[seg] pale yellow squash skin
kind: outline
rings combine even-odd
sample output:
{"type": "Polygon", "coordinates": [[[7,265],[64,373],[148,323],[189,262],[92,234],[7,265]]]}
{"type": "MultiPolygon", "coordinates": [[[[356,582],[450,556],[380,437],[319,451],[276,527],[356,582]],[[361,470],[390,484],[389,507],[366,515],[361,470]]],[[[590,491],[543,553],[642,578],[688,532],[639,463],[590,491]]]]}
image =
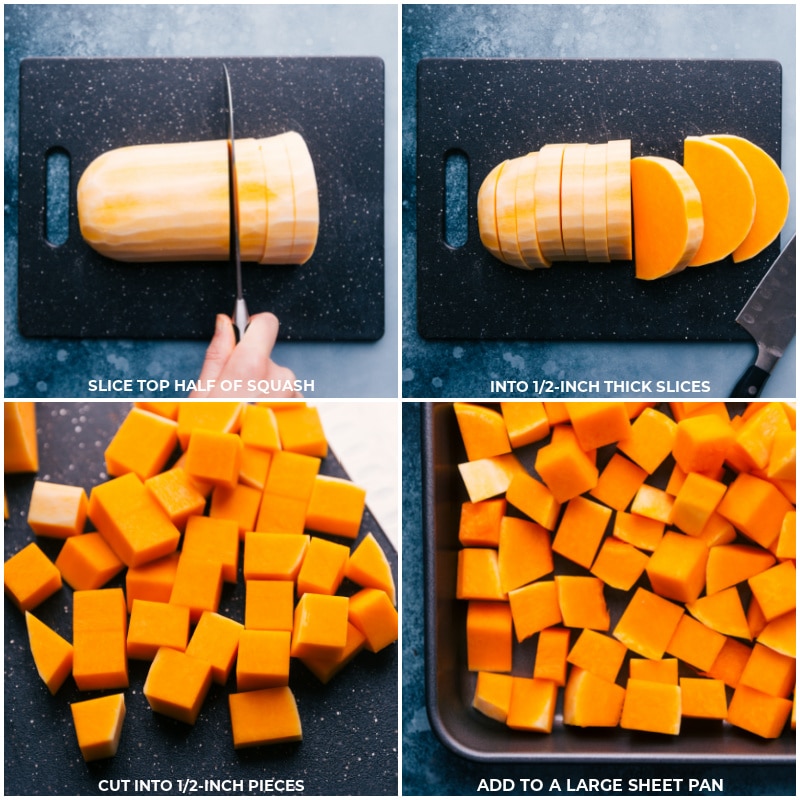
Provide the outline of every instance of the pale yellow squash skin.
{"type": "Polygon", "coordinates": [[[527,269],[527,265],[520,252],[517,236],[517,223],[516,190],[520,159],[512,159],[505,162],[497,180],[495,208],[497,222],[498,240],[503,260],[510,265],[520,268],[527,269]]]}
{"type": "Polygon", "coordinates": [[[483,246],[495,257],[502,260],[502,254],[499,247],[495,206],[497,180],[505,162],[501,162],[492,169],[482,183],[478,193],[477,205],[479,233],[483,246]]]}
{"type": "Polygon", "coordinates": [[[609,262],[607,222],[606,216],[607,196],[606,170],[608,149],[607,144],[592,144],[587,146],[584,169],[584,231],[587,260],[591,262],[609,262]]]}
{"type": "MultiPolygon", "coordinates": [[[[130,262],[171,261],[226,261],[229,257],[229,231],[228,146],[226,140],[200,142],[140,145],[109,150],[93,161],[80,178],[77,193],[79,223],[82,235],[95,250],[112,259],[130,262]]],[[[270,138],[237,140],[236,149],[240,252],[242,260],[273,264],[303,264],[310,258],[316,247],[319,225],[317,184],[312,160],[304,139],[294,131],[270,138]]]]}
{"type": "Polygon", "coordinates": [[[608,141],[607,178],[607,229],[609,256],[611,260],[628,260],[632,258],[633,241],[631,207],[632,203],[630,166],[631,156],[631,139],[608,141]]]}
{"type": "Polygon", "coordinates": [[[539,152],[534,188],[535,202],[535,221],[538,240],[543,254],[547,260],[564,259],[564,247],[561,232],[561,214],[560,205],[561,183],[561,172],[564,148],[564,144],[549,144],[542,147],[539,152]]]}
{"type": "Polygon", "coordinates": [[[528,269],[551,267],[551,263],[543,254],[537,237],[534,213],[534,188],[538,153],[531,153],[520,160],[515,193],[517,238],[520,254],[528,269]]]}
{"type": "Polygon", "coordinates": [[[562,168],[561,191],[561,214],[562,234],[565,256],[568,260],[583,261],[587,259],[584,225],[584,172],[587,147],[587,143],[578,143],[565,145],[562,168]]]}

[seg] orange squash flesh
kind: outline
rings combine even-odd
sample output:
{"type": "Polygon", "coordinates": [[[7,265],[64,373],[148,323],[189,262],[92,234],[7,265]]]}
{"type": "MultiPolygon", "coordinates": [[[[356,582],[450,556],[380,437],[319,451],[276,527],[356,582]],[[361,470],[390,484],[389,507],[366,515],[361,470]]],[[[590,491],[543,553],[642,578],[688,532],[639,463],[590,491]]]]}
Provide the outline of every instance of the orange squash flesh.
{"type": "Polygon", "coordinates": [[[22,612],[31,610],[62,588],[61,573],[34,541],[10,557],[4,564],[4,591],[22,612]]]}
{"type": "Polygon", "coordinates": [[[113,476],[119,476],[132,471],[143,481],[155,475],[161,471],[178,443],[177,422],[162,416],[133,407],[112,439],[105,452],[105,456],[108,473],[113,476]]]}
{"type": "Polygon", "coordinates": [[[34,484],[28,511],[28,524],[37,535],[58,538],[66,538],[83,534],[87,513],[88,501],[84,488],[36,480],[34,484]]]}
{"type": "Polygon", "coordinates": [[[681,692],[679,686],[673,686],[658,682],[653,682],[636,679],[628,679],[620,722],[620,726],[626,729],[676,735],[680,733],[681,721],[681,692]]]}
{"type": "Polygon", "coordinates": [[[531,582],[553,571],[553,558],[549,532],[536,523],[518,518],[506,516],[502,519],[498,547],[498,563],[500,590],[502,594],[531,582]]]}
{"type": "Polygon", "coordinates": [[[616,727],[619,723],[625,696],[624,688],[589,671],[578,667],[572,667],[564,694],[564,704],[563,719],[565,725],[584,727],[616,727]]]}
{"type": "Polygon", "coordinates": [[[71,673],[73,660],[73,649],[72,645],[52,629],[28,611],[25,611],[26,624],[31,651],[37,671],[49,690],[54,696],[71,673]]]}
{"type": "Polygon", "coordinates": [[[211,664],[192,657],[183,652],[162,646],[157,652],[148,672],[143,692],[152,710],[190,725],[194,725],[211,684],[211,664]]]}
{"type": "Polygon", "coordinates": [[[551,733],[556,706],[557,688],[556,683],[533,678],[513,677],[510,704],[506,723],[510,728],[543,733],[551,733]]]}
{"type": "Polygon", "coordinates": [[[500,722],[505,723],[507,719],[510,706],[513,680],[512,676],[500,673],[495,673],[482,671],[477,674],[476,685],[472,703],[473,707],[485,715],[500,722]]]}
{"type": "Polygon", "coordinates": [[[552,681],[561,687],[565,684],[567,671],[567,658],[569,653],[570,637],[570,632],[562,628],[548,628],[539,633],[533,673],[534,678],[552,681]]]}
{"type": "Polygon", "coordinates": [[[229,697],[230,715],[235,749],[287,742],[301,741],[302,737],[302,727],[295,698],[289,687],[277,687],[245,692],[232,693],[229,697]]]}
{"type": "Polygon", "coordinates": [[[34,403],[29,401],[4,402],[4,473],[37,472],[39,467],[38,446],[36,426],[36,408],[34,403]]]}
{"type": "Polygon", "coordinates": [[[730,724],[748,731],[764,738],[777,738],[784,728],[792,710],[792,701],[763,693],[746,686],[738,686],[734,692],[729,705],[727,719],[730,724]]]}
{"type": "Polygon", "coordinates": [[[73,703],[70,707],[79,747],[84,760],[88,762],[113,757],[117,752],[121,738],[122,728],[126,713],[124,694],[116,694],[73,703]]]}

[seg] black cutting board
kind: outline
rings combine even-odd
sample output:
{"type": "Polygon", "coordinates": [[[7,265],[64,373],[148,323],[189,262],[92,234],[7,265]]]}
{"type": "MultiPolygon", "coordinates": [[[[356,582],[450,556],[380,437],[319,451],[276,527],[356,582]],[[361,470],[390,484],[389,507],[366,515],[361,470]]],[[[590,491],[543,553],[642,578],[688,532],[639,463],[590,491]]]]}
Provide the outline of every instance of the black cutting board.
{"type": "MultiPolygon", "coordinates": [[[[235,294],[235,275],[226,262],[131,264],[116,262],[93,251],[80,237],[75,199],[77,182],[89,163],[106,150],[127,145],[226,138],[226,105],[222,58],[132,59],[29,59],[22,60],[20,74],[19,211],[19,326],[24,336],[102,338],[209,339],[217,312],[232,312],[235,294]],[[46,157],[54,147],[67,152],[70,159],[69,234],[65,243],[54,248],[45,237],[46,157]]],[[[320,201],[320,234],[314,255],[304,266],[244,265],[243,285],[250,312],[273,311],[280,319],[283,340],[378,340],[384,332],[384,66],[381,59],[348,57],[300,58],[225,58],[231,75],[237,138],[262,138],[294,129],[304,137],[315,165],[320,201]]]]}
{"type": "MultiPolygon", "coordinates": [[[[301,664],[293,659],[289,683],[297,699],[304,737],[303,742],[233,750],[227,695],[235,689],[235,674],[224,687],[213,684],[194,727],[152,712],[142,692],[149,662],[130,660],[130,688],[125,691],[127,712],[117,756],[85,764],[78,748],[68,704],[110,692],[80,692],[70,676],[54,697],[38,676],[29,649],[24,615],[5,597],[5,790],[6,796],[123,794],[181,794],[177,780],[198,782],[191,794],[244,795],[284,794],[331,795],[397,795],[398,647],[393,644],[378,653],[362,652],[325,686],[301,664]],[[305,791],[249,789],[251,779],[302,779],[305,791]],[[172,780],[172,790],[134,792],[133,779],[172,780]],[[231,785],[219,791],[208,791],[204,780],[244,780],[242,792],[231,785]],[[129,785],[103,792],[98,784],[102,780],[131,780],[129,785]]],[[[38,475],[5,475],[5,487],[11,515],[5,524],[4,560],[34,540],[51,559],[55,559],[63,542],[33,535],[26,520],[34,478],[90,488],[106,480],[103,452],[130,407],[123,403],[67,404],[41,403],[36,405],[40,464],[38,475]]],[[[72,590],[66,585],[32,612],[71,642],[72,590]]],[[[219,612],[243,621],[244,593],[240,553],[239,584],[225,584],[219,612]]],[[[387,555],[397,581],[397,554],[367,507],[356,543],[371,531],[387,555]]],[[[334,454],[328,454],[319,471],[338,477],[348,477],[334,454]]],[[[124,587],[123,575],[107,585],[124,587]]],[[[342,592],[349,594],[357,588],[348,583],[342,592]]]]}
{"type": "Polygon", "coordinates": [[[781,67],[778,62],[718,60],[553,60],[425,59],[417,65],[417,305],[419,335],[429,339],[545,340],[714,341],[746,340],[748,336],[733,320],[780,250],[777,242],[755,258],[736,266],[731,259],[652,282],[636,280],[632,263],[555,263],[551,268],[529,272],[504,265],[483,248],[478,233],[476,198],[484,177],[500,162],[558,142],[603,142],[620,138],[632,139],[632,155],[658,155],[682,161],[684,137],[719,132],[738,134],[758,144],[780,163],[781,127],[781,67]],[[447,155],[455,151],[468,159],[467,242],[459,248],[450,247],[444,239],[444,177],[447,155]]]}

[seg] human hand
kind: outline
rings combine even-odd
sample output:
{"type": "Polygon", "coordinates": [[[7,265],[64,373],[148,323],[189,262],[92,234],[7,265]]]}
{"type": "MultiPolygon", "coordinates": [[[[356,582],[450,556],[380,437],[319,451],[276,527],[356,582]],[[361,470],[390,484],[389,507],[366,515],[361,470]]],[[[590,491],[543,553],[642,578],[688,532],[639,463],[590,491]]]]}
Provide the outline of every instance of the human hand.
{"type": "MultiPolygon", "coordinates": [[[[245,387],[248,381],[269,381],[275,386],[283,387],[294,383],[295,376],[291,369],[277,365],[270,357],[278,334],[279,323],[277,317],[268,311],[252,316],[248,327],[237,345],[232,319],[224,314],[217,315],[214,334],[207,350],[198,383],[201,387],[209,386],[213,380],[213,388],[191,392],[189,398],[231,397],[231,393],[222,389],[221,384],[225,381],[241,381],[245,387]]],[[[303,396],[298,392],[282,389],[278,391],[270,391],[268,396],[282,398],[303,396]]]]}

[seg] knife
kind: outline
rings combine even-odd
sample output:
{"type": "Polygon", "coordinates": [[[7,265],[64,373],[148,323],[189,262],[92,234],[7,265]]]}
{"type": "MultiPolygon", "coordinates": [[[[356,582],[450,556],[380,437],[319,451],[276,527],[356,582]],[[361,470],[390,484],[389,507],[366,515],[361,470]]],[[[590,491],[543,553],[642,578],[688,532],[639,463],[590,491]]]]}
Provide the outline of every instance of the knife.
{"type": "Polygon", "coordinates": [[[231,84],[227,66],[223,63],[227,94],[227,109],[228,113],[227,128],[229,191],[230,245],[230,258],[235,267],[236,281],[236,297],[234,311],[232,316],[236,337],[238,342],[249,324],[249,315],[243,294],[241,260],[240,253],[238,188],[235,153],[234,122],[231,84]]]}
{"type": "Polygon", "coordinates": [[[752,335],[758,347],[758,354],[754,364],[747,369],[732,390],[731,397],[750,398],[758,396],[775,365],[794,336],[796,329],[796,235],[789,242],[765,275],[735,320],[752,335]]]}

